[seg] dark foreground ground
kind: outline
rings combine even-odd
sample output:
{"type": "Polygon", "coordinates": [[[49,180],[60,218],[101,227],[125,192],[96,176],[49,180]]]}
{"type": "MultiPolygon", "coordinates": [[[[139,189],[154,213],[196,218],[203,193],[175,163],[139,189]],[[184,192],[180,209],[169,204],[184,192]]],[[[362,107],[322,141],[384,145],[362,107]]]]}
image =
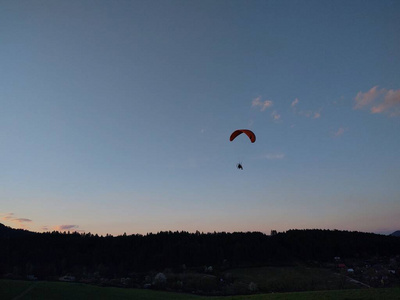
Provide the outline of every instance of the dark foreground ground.
{"type": "Polygon", "coordinates": [[[229,299],[240,300],[254,300],[303,299],[316,300],[333,299],[337,300],[352,299],[376,299],[389,300],[400,299],[400,288],[382,288],[378,289],[374,288],[321,291],[285,293],[276,293],[236,296],[210,297],[149,290],[116,288],[110,287],[101,287],[79,283],[48,282],[38,281],[34,282],[30,281],[0,280],[0,299],[5,300],[25,300],[30,299],[35,300],[50,299],[54,300],[63,299],[74,299],[78,300],[82,299],[101,299],[105,300],[117,299],[121,300],[130,299],[156,300],[183,299],[202,299],[225,300],[229,299]]]}

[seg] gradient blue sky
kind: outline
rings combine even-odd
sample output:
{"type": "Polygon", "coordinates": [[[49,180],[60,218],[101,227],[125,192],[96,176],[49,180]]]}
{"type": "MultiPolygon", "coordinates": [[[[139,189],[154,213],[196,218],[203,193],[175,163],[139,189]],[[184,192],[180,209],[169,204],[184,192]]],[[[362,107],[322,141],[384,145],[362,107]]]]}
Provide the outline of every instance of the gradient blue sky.
{"type": "Polygon", "coordinates": [[[339,229],[386,233],[400,229],[400,1],[61,1],[0,1],[0,223],[36,231],[59,230],[75,230],[102,234],[145,233],[169,230],[202,231],[282,231],[294,228],[339,229]],[[257,136],[257,142],[252,144],[242,136],[230,143],[229,136],[236,128],[250,128],[257,136]],[[244,171],[236,170],[237,161],[243,161],[244,171]]]}

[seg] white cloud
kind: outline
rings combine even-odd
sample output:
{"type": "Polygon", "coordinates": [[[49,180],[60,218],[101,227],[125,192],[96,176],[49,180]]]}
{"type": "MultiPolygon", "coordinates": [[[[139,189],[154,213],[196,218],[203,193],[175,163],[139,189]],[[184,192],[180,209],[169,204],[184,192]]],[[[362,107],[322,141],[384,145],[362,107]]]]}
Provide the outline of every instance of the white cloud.
{"type": "Polygon", "coordinates": [[[27,218],[16,218],[14,213],[5,213],[7,214],[2,214],[1,217],[3,220],[21,224],[24,223],[28,223],[32,222],[32,220],[27,218]]]}
{"type": "Polygon", "coordinates": [[[321,117],[321,113],[319,112],[314,112],[313,119],[316,119],[321,117]]]}
{"type": "Polygon", "coordinates": [[[21,224],[24,223],[29,223],[33,221],[31,219],[23,218],[16,218],[12,220],[14,221],[21,224]]]}
{"type": "Polygon", "coordinates": [[[399,115],[400,111],[400,89],[398,90],[390,90],[386,92],[384,97],[383,102],[382,102],[376,106],[371,107],[371,112],[374,113],[381,113],[386,112],[390,113],[391,116],[399,115]]]}
{"type": "Polygon", "coordinates": [[[393,116],[400,116],[400,89],[396,90],[388,90],[384,88],[380,89],[376,85],[368,91],[364,93],[359,91],[355,98],[356,105],[355,103],[354,109],[361,109],[368,108],[372,114],[384,113],[393,116]]]}
{"type": "Polygon", "coordinates": [[[27,229],[27,224],[34,222],[30,219],[26,218],[17,218],[14,213],[4,213],[6,214],[1,214],[0,217],[3,220],[8,222],[12,222],[13,223],[12,227],[13,226],[20,228],[27,229]]]}
{"type": "Polygon", "coordinates": [[[271,115],[275,121],[276,121],[280,120],[281,116],[280,113],[279,115],[275,109],[271,114],[271,115]]]}
{"type": "Polygon", "coordinates": [[[70,225],[59,225],[54,227],[54,230],[57,231],[61,232],[68,231],[82,233],[86,232],[83,230],[79,229],[79,225],[72,224],[70,225]]]}
{"type": "Polygon", "coordinates": [[[356,104],[354,108],[356,109],[360,109],[364,107],[369,105],[377,99],[382,92],[382,90],[378,90],[378,86],[374,86],[374,87],[369,90],[369,91],[364,93],[360,91],[356,96],[355,99],[356,104]]]}
{"type": "Polygon", "coordinates": [[[296,99],[291,103],[291,107],[294,108],[299,102],[298,98],[294,98],[296,99]]]}
{"type": "Polygon", "coordinates": [[[55,230],[60,231],[71,230],[78,229],[80,227],[77,225],[59,225],[55,227],[55,230]]]}
{"type": "Polygon", "coordinates": [[[269,100],[262,101],[261,98],[262,97],[258,97],[254,99],[253,99],[252,103],[252,107],[259,107],[261,111],[263,111],[272,106],[273,106],[273,101],[269,100]]]}
{"type": "Polygon", "coordinates": [[[14,218],[14,213],[5,213],[7,214],[3,214],[2,213],[1,218],[6,221],[9,220],[10,220],[14,218]]]}
{"type": "Polygon", "coordinates": [[[342,127],[340,127],[340,128],[332,134],[336,137],[342,136],[347,129],[342,127]]]}
{"type": "Polygon", "coordinates": [[[294,113],[298,115],[303,116],[308,118],[317,119],[321,117],[321,109],[317,110],[319,111],[307,110],[298,110],[297,105],[298,107],[300,100],[299,102],[298,98],[294,98],[296,99],[291,103],[291,108],[292,108],[294,113]]]}

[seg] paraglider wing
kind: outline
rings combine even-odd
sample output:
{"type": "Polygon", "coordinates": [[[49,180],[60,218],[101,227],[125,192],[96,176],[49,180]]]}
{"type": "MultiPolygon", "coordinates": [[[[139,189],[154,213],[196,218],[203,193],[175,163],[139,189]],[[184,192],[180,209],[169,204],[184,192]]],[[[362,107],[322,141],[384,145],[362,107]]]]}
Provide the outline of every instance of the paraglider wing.
{"type": "Polygon", "coordinates": [[[239,129],[241,130],[236,130],[232,133],[230,137],[230,141],[232,141],[238,136],[243,133],[245,133],[249,138],[252,143],[254,143],[256,139],[256,137],[254,133],[250,130],[244,129],[239,129]]]}

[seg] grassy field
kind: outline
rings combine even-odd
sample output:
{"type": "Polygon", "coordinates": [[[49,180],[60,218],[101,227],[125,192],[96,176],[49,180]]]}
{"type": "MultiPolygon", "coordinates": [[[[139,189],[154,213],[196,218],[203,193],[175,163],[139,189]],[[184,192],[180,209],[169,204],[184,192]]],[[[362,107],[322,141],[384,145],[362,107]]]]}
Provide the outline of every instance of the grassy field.
{"type": "Polygon", "coordinates": [[[255,282],[261,292],[276,292],[326,290],[340,289],[359,288],[360,286],[350,281],[346,278],[328,269],[320,268],[311,268],[303,266],[289,266],[287,267],[268,267],[246,268],[241,268],[229,270],[230,274],[236,282],[242,282],[248,285],[251,282],[255,282]]]}
{"type": "Polygon", "coordinates": [[[391,289],[356,289],[324,291],[303,292],[285,293],[263,294],[247,296],[219,297],[213,298],[211,299],[215,300],[362,300],[400,300],[400,288],[393,288],[391,289]]]}
{"type": "Polygon", "coordinates": [[[6,299],[12,299],[18,295],[19,295],[29,288],[32,284],[32,282],[26,281],[3,280],[0,280],[0,298],[1,300],[6,299]]]}
{"type": "Polygon", "coordinates": [[[317,300],[333,299],[338,300],[365,299],[400,300],[400,288],[384,289],[356,289],[306,292],[286,293],[275,293],[244,296],[210,297],[204,297],[192,295],[146,290],[100,287],[76,283],[46,282],[37,282],[0,280],[0,300],[37,300],[86,299],[93,299],[106,300],[110,299],[121,300],[129,299],[148,300],[166,300],[173,299],[182,300],[184,299],[211,300],[281,300],[285,299],[289,300],[293,299],[306,300],[317,300]]]}
{"type": "Polygon", "coordinates": [[[198,296],[148,290],[115,288],[111,287],[101,287],[78,283],[50,282],[39,281],[39,282],[0,280],[0,300],[12,300],[16,298],[19,300],[62,300],[66,299],[83,300],[93,299],[104,300],[117,300],[134,299],[153,300],[160,299],[171,300],[175,299],[179,300],[188,299],[201,299],[198,296]]]}

